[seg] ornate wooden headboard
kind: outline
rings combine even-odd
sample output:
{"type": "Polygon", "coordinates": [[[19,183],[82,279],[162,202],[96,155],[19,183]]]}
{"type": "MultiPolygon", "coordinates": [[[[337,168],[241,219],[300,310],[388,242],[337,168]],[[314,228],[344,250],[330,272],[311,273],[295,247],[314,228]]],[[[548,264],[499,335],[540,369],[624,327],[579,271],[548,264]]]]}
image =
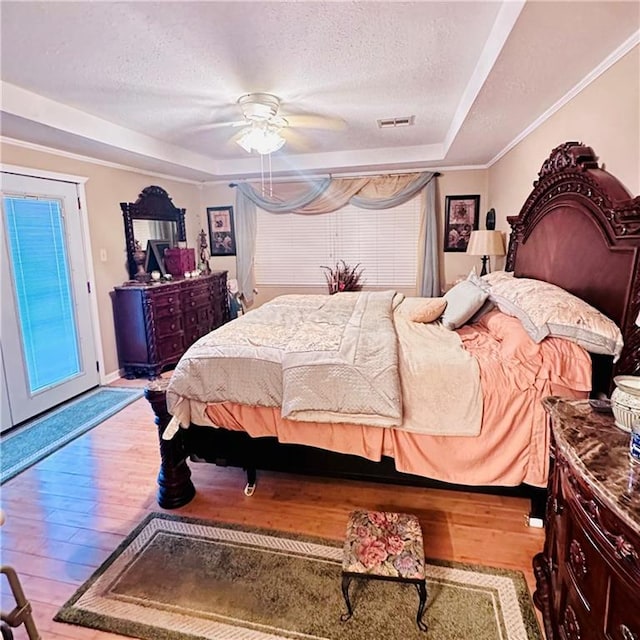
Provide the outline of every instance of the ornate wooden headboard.
{"type": "Polygon", "coordinates": [[[640,328],[635,323],[640,311],[640,196],[633,198],[613,175],[598,167],[597,157],[591,148],[577,142],[567,142],[554,149],[542,166],[532,191],[518,215],[507,218],[512,227],[506,269],[514,270],[516,276],[534,278],[553,283],[581,298],[614,320],[622,330],[625,344],[620,360],[611,369],[611,359],[595,358],[594,365],[610,386],[611,376],[622,373],[640,375],[640,328]]]}

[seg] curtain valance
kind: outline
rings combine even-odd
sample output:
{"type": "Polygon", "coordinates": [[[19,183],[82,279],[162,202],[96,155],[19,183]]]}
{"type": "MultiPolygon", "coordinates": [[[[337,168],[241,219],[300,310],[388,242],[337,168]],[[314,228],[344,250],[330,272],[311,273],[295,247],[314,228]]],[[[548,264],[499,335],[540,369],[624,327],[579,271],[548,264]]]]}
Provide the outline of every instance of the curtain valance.
{"type": "Polygon", "coordinates": [[[276,194],[268,196],[261,194],[248,182],[234,185],[243,196],[262,209],[274,213],[320,214],[333,212],[349,204],[365,209],[384,209],[399,206],[417,195],[437,174],[430,172],[416,174],[405,174],[351,178],[328,178],[302,183],[297,187],[290,183],[273,185],[276,194]]]}
{"type": "Polygon", "coordinates": [[[248,182],[229,185],[237,188],[236,201],[236,224],[237,276],[240,292],[247,306],[252,304],[255,290],[254,262],[257,219],[256,206],[271,213],[291,213],[313,215],[333,212],[349,204],[366,209],[386,209],[401,205],[422,192],[422,219],[419,236],[420,266],[417,282],[420,295],[439,297],[439,274],[435,201],[435,183],[432,179],[440,174],[432,172],[415,173],[351,178],[324,178],[301,183],[278,183],[273,185],[277,193],[267,196],[260,193],[248,182]]]}

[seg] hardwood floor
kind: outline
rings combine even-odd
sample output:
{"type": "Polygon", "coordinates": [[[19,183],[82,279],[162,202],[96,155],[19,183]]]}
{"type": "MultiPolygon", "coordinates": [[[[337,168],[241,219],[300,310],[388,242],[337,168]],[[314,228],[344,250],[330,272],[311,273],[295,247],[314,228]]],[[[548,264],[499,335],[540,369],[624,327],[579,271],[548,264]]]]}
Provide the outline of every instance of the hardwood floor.
{"type": "MultiPolygon", "coordinates": [[[[143,397],[108,420],[2,486],[0,504],[6,515],[6,523],[0,528],[2,564],[12,565],[18,573],[42,637],[48,640],[105,640],[123,637],[51,621],[54,614],[146,514],[160,510],[155,501],[158,450],[152,410],[143,397]]],[[[425,535],[426,556],[523,570],[533,591],[532,556],[543,548],[544,531],[525,527],[525,518],[529,505],[525,499],[265,473],[259,474],[257,492],[250,498],[242,494],[245,480],[242,470],[190,463],[197,495],[189,505],[171,512],[225,522],[244,523],[281,530],[312,534],[335,540],[342,540],[349,511],[356,508],[408,511],[418,516],[425,535]]],[[[9,611],[15,606],[6,581],[2,578],[2,611],[9,611]]],[[[14,631],[16,640],[27,639],[23,626],[14,631]]],[[[123,385],[144,386],[144,381],[121,381],[123,385]]]]}

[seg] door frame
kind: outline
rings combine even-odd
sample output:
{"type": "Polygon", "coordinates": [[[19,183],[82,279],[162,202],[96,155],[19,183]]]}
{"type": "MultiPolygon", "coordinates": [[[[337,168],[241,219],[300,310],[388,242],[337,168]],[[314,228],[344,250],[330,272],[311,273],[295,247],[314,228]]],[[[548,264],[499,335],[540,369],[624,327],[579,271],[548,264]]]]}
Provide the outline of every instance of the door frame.
{"type": "Polygon", "coordinates": [[[89,295],[90,315],[93,331],[94,348],[99,367],[99,385],[106,385],[111,381],[107,379],[105,369],[100,327],[97,293],[88,219],[88,210],[85,187],[88,177],[65,174],[4,163],[0,163],[0,171],[17,175],[76,184],[79,201],[79,212],[82,235],[83,255],[85,261],[87,280],[91,290],[89,295]]]}

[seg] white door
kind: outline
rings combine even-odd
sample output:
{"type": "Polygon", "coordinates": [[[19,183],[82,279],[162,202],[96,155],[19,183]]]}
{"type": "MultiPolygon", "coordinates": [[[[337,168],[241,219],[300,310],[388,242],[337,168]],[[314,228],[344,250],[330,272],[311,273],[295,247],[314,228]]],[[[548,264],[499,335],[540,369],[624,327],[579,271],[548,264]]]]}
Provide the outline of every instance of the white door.
{"type": "Polygon", "coordinates": [[[98,385],[99,379],[91,315],[87,273],[77,185],[67,182],[24,176],[2,172],[2,188],[3,240],[0,244],[2,297],[1,312],[1,349],[11,424],[6,425],[4,405],[2,431],[98,385]]]}

